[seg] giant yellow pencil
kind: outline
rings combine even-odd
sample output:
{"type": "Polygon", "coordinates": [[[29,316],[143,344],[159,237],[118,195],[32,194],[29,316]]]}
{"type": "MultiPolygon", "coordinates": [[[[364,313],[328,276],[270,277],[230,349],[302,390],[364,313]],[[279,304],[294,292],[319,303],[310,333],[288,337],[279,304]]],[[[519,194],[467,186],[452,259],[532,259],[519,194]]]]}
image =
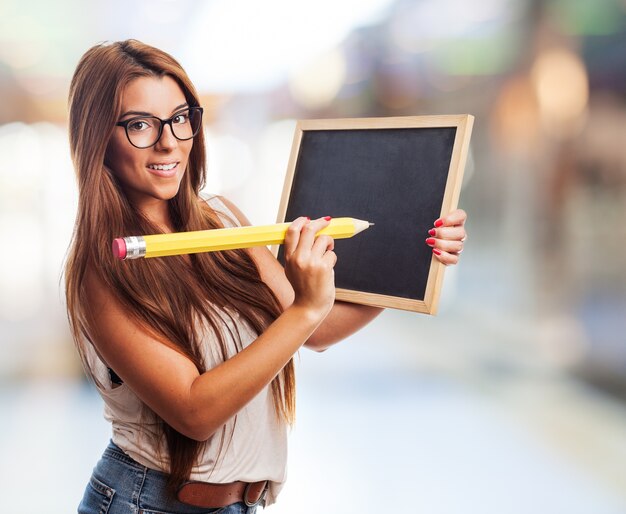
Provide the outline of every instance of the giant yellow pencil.
{"type": "MultiPolygon", "coordinates": [[[[115,239],[112,244],[113,254],[120,259],[135,259],[143,257],[147,258],[215,251],[279,244],[283,244],[287,230],[291,223],[281,223],[272,225],[258,226],[249,226],[187,232],[125,237],[115,239]]],[[[315,235],[328,235],[336,239],[349,238],[363,231],[373,224],[362,220],[347,217],[333,218],[329,225],[315,235]]]]}

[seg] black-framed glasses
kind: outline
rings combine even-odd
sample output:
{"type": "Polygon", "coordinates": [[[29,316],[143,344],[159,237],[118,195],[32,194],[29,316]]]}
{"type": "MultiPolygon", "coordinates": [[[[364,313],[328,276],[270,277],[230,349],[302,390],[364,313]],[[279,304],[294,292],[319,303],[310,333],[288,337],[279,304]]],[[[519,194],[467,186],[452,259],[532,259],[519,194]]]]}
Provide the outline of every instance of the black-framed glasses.
{"type": "Polygon", "coordinates": [[[171,117],[167,119],[161,119],[155,116],[136,116],[115,124],[124,128],[128,139],[133,146],[143,149],[148,148],[156,144],[159,140],[162,134],[164,125],[169,125],[175,138],[182,141],[188,140],[194,137],[198,132],[202,123],[203,107],[188,107],[177,112],[171,117]]]}

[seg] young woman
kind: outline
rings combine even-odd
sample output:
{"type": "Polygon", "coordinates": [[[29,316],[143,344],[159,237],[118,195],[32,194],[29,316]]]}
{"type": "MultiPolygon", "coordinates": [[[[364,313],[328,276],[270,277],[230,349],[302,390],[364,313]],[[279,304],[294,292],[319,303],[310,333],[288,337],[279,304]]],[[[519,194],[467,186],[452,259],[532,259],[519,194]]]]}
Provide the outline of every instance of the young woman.
{"type": "MultiPolygon", "coordinates": [[[[79,187],[78,215],[66,268],[66,294],[70,325],[84,364],[105,402],[105,417],[112,423],[112,440],[94,470],[79,508],[80,513],[143,513],[255,512],[257,506],[273,503],[286,478],[286,428],[294,416],[295,389],[292,356],[303,346],[321,351],[366,325],[381,309],[334,301],[333,239],[314,235],[329,223],[328,219],[297,218],[291,225],[285,243],[286,264],[284,269],[265,247],[155,259],[119,261],[112,256],[110,242],[120,235],[199,230],[250,223],[226,198],[198,196],[205,180],[205,150],[198,94],[180,65],[167,53],[133,40],[91,47],[78,64],[70,88],[70,144],[79,187]]],[[[430,234],[435,257],[445,264],[455,264],[463,247],[465,212],[458,210],[437,221],[430,234]]]]}

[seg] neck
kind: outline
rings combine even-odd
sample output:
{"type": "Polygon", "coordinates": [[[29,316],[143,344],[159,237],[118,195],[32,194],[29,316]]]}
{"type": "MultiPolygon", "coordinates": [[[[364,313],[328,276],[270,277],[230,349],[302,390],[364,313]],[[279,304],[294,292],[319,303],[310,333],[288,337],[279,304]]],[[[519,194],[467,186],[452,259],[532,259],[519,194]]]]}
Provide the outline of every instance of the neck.
{"type": "Polygon", "coordinates": [[[168,202],[163,200],[155,199],[150,199],[136,206],[143,215],[162,230],[167,233],[174,231],[172,220],[170,215],[168,202]]]}

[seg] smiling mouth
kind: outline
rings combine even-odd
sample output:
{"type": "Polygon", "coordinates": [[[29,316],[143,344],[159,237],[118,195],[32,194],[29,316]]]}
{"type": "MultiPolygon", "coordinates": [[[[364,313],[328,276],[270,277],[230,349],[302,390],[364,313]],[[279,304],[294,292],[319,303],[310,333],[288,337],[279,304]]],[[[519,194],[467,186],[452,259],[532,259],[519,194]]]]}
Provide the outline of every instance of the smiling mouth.
{"type": "Polygon", "coordinates": [[[149,164],[147,167],[154,170],[161,171],[170,171],[176,167],[179,163],[177,162],[173,162],[175,163],[163,164],[149,164]]]}

